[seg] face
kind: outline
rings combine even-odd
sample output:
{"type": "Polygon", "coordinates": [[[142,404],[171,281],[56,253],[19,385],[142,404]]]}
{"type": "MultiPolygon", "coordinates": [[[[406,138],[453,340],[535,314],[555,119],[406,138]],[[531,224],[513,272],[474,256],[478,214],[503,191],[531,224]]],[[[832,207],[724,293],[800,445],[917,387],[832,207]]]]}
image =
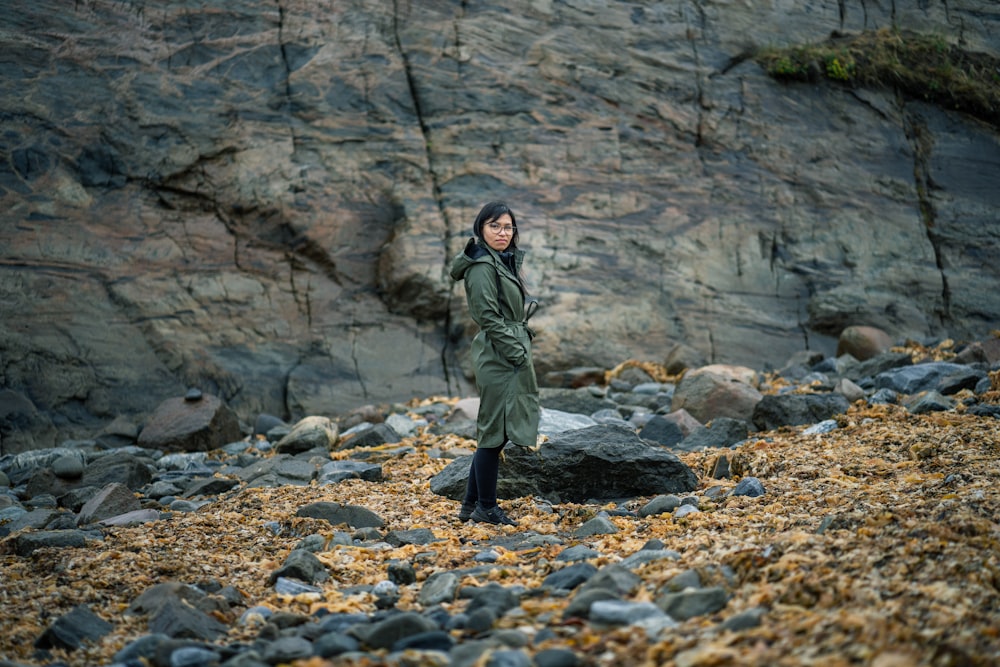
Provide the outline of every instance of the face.
{"type": "Polygon", "coordinates": [[[511,215],[507,214],[503,214],[495,220],[487,223],[483,224],[482,229],[483,238],[490,247],[499,252],[506,250],[510,244],[514,231],[511,215]]]}

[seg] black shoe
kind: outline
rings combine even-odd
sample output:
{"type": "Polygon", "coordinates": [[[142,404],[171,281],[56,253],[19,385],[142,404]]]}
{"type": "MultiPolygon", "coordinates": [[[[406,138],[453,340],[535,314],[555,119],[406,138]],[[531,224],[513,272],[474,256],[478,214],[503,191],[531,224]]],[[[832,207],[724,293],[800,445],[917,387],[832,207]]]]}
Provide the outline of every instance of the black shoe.
{"type": "Polygon", "coordinates": [[[470,520],[474,511],[476,507],[476,503],[468,503],[463,501],[462,505],[457,517],[460,522],[465,522],[470,520]]]}
{"type": "Polygon", "coordinates": [[[483,523],[488,523],[498,525],[506,525],[517,526],[518,524],[509,518],[498,505],[489,508],[485,508],[478,503],[471,515],[471,519],[476,522],[483,523]]]}

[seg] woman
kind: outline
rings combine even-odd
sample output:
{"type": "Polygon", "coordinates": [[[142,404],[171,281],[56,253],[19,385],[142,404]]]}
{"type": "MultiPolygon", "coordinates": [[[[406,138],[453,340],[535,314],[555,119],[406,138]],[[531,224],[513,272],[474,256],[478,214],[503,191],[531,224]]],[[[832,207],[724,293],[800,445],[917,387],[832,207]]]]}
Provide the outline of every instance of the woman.
{"type": "Polygon", "coordinates": [[[463,280],[470,314],[480,329],[472,342],[472,356],[480,402],[477,423],[477,448],[472,460],[466,494],[458,519],[495,524],[516,525],[497,504],[496,493],[500,454],[506,442],[534,448],[537,438],[539,411],[538,387],[532,360],[531,341],[533,334],[527,326],[526,291],[519,273],[525,252],[517,248],[518,230],[513,212],[502,202],[490,202],[481,209],[473,225],[473,237],[452,263],[450,275],[455,281],[463,280]]]}

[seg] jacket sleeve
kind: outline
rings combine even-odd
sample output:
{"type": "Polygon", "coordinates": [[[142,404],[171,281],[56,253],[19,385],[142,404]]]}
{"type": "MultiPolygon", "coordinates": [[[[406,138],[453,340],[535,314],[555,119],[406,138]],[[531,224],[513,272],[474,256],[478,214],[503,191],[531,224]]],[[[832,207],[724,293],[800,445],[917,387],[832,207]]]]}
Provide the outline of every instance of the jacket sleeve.
{"type": "Polygon", "coordinates": [[[520,367],[527,360],[527,351],[521,341],[516,336],[512,328],[505,319],[501,310],[500,301],[497,290],[496,269],[488,264],[479,263],[469,267],[465,277],[465,288],[470,314],[493,345],[498,354],[514,367],[520,367]]]}

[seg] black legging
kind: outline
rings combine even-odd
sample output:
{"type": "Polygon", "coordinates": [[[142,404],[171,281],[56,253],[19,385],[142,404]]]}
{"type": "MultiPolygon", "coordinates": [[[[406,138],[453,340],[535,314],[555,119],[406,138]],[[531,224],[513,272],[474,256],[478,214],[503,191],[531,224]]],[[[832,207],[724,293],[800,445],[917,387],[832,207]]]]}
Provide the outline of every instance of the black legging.
{"type": "Polygon", "coordinates": [[[466,504],[473,504],[478,501],[485,509],[497,505],[496,495],[499,466],[499,457],[504,445],[491,448],[478,447],[474,453],[470,469],[465,500],[466,504]]]}

